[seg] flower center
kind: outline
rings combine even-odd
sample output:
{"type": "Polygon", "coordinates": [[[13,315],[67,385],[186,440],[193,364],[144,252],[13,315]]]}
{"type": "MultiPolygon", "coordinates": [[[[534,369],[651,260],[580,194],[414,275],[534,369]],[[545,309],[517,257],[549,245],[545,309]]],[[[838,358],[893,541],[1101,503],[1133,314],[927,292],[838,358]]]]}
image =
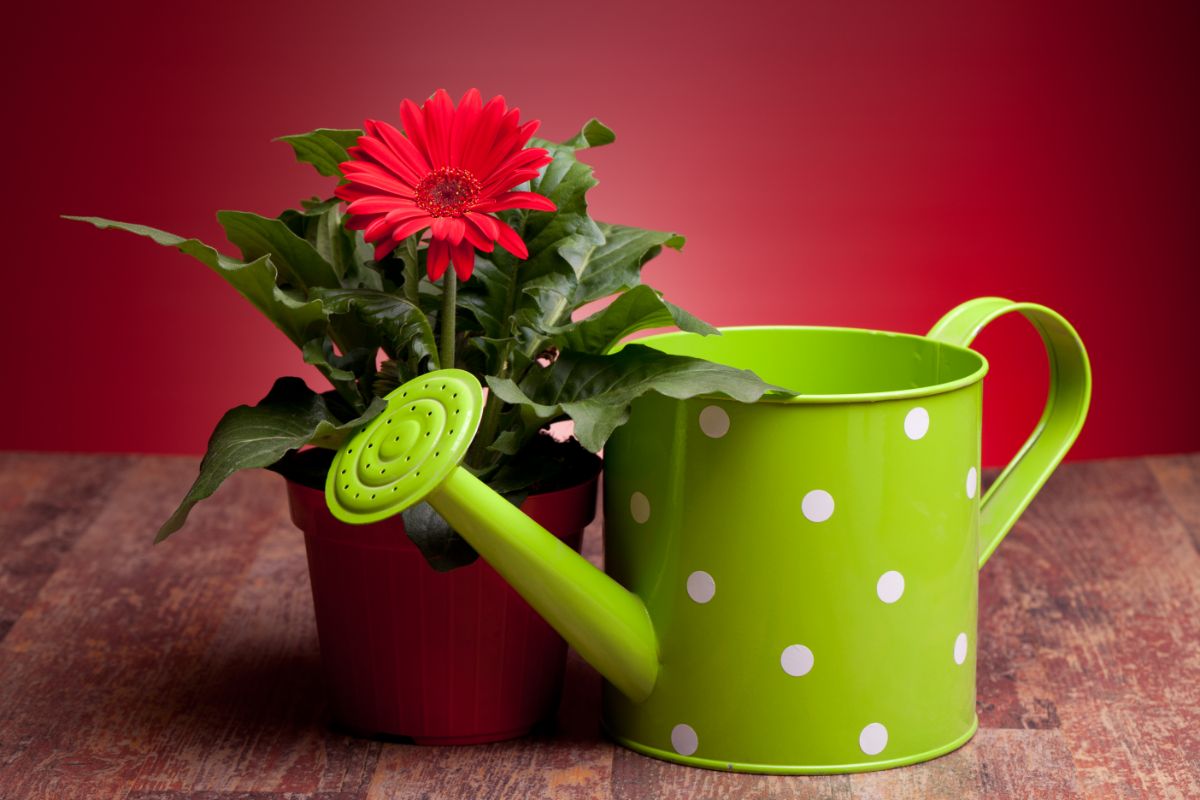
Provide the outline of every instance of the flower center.
{"type": "Polygon", "coordinates": [[[437,169],[427,175],[421,182],[417,189],[416,204],[434,217],[457,216],[470,208],[477,199],[482,185],[469,171],[460,168],[444,166],[437,169]]]}

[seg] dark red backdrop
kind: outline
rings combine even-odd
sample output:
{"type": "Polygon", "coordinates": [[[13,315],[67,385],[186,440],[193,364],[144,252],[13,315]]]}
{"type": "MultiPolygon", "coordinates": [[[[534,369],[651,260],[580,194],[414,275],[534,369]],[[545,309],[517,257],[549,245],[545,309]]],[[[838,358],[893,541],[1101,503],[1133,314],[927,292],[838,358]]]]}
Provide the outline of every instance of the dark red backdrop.
{"type": "MultiPolygon", "coordinates": [[[[663,257],[647,275],[669,298],[715,323],[845,324],[921,332],[954,304],[973,295],[997,294],[1051,304],[1075,323],[1090,347],[1096,374],[1094,410],[1075,458],[1200,449],[1193,312],[1199,259],[1197,4],[736,3],[715,14],[707,4],[458,2],[441,4],[364,1],[350,3],[37,3],[6,13],[14,36],[0,55],[6,82],[6,314],[11,344],[4,373],[2,448],[196,453],[226,407],[259,399],[279,373],[317,380],[286,341],[216,277],[185,257],[129,236],[58,220],[57,213],[99,214],[220,242],[214,210],[232,207],[270,214],[331,187],[270,138],[320,126],[355,127],[366,116],[393,119],[399,98],[477,85],[487,94],[501,92],[544,123],[543,134],[563,138],[594,114],[616,129],[619,143],[592,156],[602,183],[592,202],[596,217],[687,233],[687,251],[663,257]]],[[[1036,337],[1016,320],[1000,324],[979,342],[994,363],[987,393],[985,460],[994,464],[1015,449],[1039,412],[1045,367],[1036,337]]]]}

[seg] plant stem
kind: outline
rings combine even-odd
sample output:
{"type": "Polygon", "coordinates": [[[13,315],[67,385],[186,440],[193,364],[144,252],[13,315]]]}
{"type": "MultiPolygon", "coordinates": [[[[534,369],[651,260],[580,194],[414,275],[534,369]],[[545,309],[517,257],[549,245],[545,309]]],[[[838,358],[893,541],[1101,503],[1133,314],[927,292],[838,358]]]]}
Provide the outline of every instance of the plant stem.
{"type": "MultiPolygon", "coordinates": [[[[494,440],[503,402],[489,392],[485,404],[478,433],[467,454],[467,463],[478,468],[484,467],[486,449],[494,440]]],[[[515,265],[505,297],[503,323],[510,322],[515,309],[516,299],[520,291],[518,283],[519,273],[515,265]]],[[[497,369],[497,377],[509,377],[512,352],[512,339],[505,340],[501,350],[500,362],[497,369]]],[[[523,239],[528,218],[528,211],[521,211],[518,233],[523,239]]]]}
{"type": "Polygon", "coordinates": [[[453,268],[448,268],[443,278],[443,302],[440,321],[441,331],[441,340],[439,357],[441,368],[453,368],[455,364],[455,328],[457,281],[457,277],[453,268]]]}
{"type": "Polygon", "coordinates": [[[420,280],[418,251],[417,244],[421,234],[415,234],[406,239],[403,245],[405,253],[400,257],[403,263],[403,273],[404,277],[403,290],[405,298],[415,306],[419,306],[419,284],[420,280]]]}

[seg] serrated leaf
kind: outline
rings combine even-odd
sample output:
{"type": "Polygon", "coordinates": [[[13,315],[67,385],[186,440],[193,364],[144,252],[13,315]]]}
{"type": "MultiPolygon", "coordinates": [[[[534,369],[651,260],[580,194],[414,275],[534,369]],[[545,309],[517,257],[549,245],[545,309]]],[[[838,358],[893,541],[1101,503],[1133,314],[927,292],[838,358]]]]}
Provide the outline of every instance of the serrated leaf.
{"type": "Polygon", "coordinates": [[[197,503],[213,494],[223,481],[235,472],[244,469],[266,467],[281,459],[287,452],[309,444],[332,448],[337,448],[350,433],[379,414],[387,404],[376,397],[361,416],[347,420],[352,414],[332,392],[323,395],[315,394],[300,378],[286,377],[277,380],[268,394],[255,406],[238,406],[223,416],[211,437],[197,477],[178,508],[159,530],[156,541],[162,541],[183,526],[190,511],[197,503]]]}
{"type": "Polygon", "coordinates": [[[628,335],[640,330],[672,326],[684,331],[704,335],[719,335],[718,329],[663,299],[660,293],[646,285],[638,285],[620,295],[609,305],[585,319],[547,331],[551,339],[560,349],[591,353],[606,353],[628,335]]]}
{"type": "Polygon", "coordinates": [[[282,136],[272,140],[286,142],[291,145],[298,162],[312,164],[321,175],[340,178],[339,164],[349,160],[347,149],[356,144],[358,137],[362,136],[362,130],[334,129],[321,128],[308,133],[282,136]]]}
{"type": "Polygon", "coordinates": [[[424,312],[405,298],[385,292],[362,289],[314,289],[314,296],[321,300],[329,313],[338,314],[353,313],[378,335],[389,358],[401,358],[410,351],[419,358],[428,358],[433,369],[438,369],[438,352],[433,330],[424,312]]]}
{"type": "Polygon", "coordinates": [[[523,292],[532,302],[532,306],[523,297],[516,308],[530,311],[537,324],[546,328],[556,325],[561,321],[569,318],[572,311],[576,306],[573,299],[578,285],[577,278],[559,273],[550,273],[523,283],[523,292]]]}
{"type": "Polygon", "coordinates": [[[629,226],[598,223],[604,241],[591,252],[580,274],[578,292],[574,300],[579,305],[599,299],[640,284],[640,272],[645,263],[657,256],[664,246],[681,251],[686,241],[683,236],[674,233],[648,230],[629,226]]]}
{"type": "Polygon", "coordinates": [[[613,431],[628,419],[631,404],[638,397],[652,391],[677,399],[720,393],[742,402],[753,402],[769,391],[791,394],[789,390],[767,384],[751,371],[741,370],[695,358],[667,354],[642,345],[630,344],[615,353],[604,355],[565,351],[548,367],[534,371],[518,385],[509,379],[487,377],[489,387],[505,402],[518,405],[544,423],[565,414],[575,422],[575,435],[586,448],[594,452],[600,451],[613,431]]]}
{"type": "Polygon", "coordinates": [[[272,262],[280,272],[286,282],[305,292],[317,287],[334,288],[340,286],[339,277],[330,264],[310,242],[295,233],[280,219],[264,217],[248,212],[226,210],[218,212],[217,217],[231,243],[238,247],[247,261],[269,255],[272,262]]]}
{"type": "Polygon", "coordinates": [[[568,268],[578,275],[589,252],[603,242],[603,234],[588,214],[586,192],[597,184],[591,166],[577,160],[574,147],[545,143],[553,158],[541,175],[530,182],[530,190],[548,196],[556,205],[557,212],[529,212],[518,230],[527,245],[529,258],[520,263],[522,278],[528,280],[568,268]]]}
{"type": "Polygon", "coordinates": [[[299,299],[278,287],[278,272],[268,256],[263,256],[247,263],[225,256],[197,239],[187,239],[151,227],[94,217],[66,216],[65,218],[89,223],[100,229],[114,228],[148,238],[161,245],[175,248],[203,263],[219,275],[248,300],[299,347],[323,331],[326,325],[326,315],[320,301],[299,299]]]}

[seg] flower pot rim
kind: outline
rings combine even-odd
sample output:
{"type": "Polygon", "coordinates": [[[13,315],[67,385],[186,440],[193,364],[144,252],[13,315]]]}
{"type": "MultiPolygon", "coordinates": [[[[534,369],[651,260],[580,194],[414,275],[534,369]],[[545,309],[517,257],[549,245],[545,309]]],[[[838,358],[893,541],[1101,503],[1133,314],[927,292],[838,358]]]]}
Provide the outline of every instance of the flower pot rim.
{"type": "MultiPolygon", "coordinates": [[[[598,479],[603,469],[603,458],[598,454],[585,451],[586,455],[585,459],[588,463],[585,476],[568,485],[544,491],[530,491],[524,500],[535,498],[551,500],[557,495],[575,492],[598,479]]],[[[310,486],[281,473],[281,476],[289,486],[301,491],[317,493],[324,496],[325,489],[310,486]]]]}

